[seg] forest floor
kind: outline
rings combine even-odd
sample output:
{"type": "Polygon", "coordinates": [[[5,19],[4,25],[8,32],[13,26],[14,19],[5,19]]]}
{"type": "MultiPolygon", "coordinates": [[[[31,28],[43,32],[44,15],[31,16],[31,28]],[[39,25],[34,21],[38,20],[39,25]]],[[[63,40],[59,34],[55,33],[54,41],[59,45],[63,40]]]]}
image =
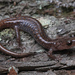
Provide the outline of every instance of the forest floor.
{"type": "MultiPolygon", "coordinates": [[[[58,61],[57,60],[53,60],[48,57],[46,51],[45,53],[45,49],[42,47],[36,42],[35,41],[32,36],[27,33],[22,31],[20,32],[21,38],[21,42],[22,46],[24,49],[22,50],[17,47],[18,43],[17,45],[15,34],[15,31],[12,29],[4,29],[4,30],[0,32],[0,43],[5,47],[10,50],[18,53],[21,52],[26,52],[24,53],[33,52],[38,52],[36,53],[38,54],[27,57],[21,58],[14,58],[10,56],[3,54],[5,53],[0,52],[0,75],[9,75],[9,71],[8,70],[9,68],[14,66],[15,67],[17,71],[17,75],[75,75],[75,47],[65,50],[52,52],[56,56],[58,56],[62,59],[58,61]]],[[[54,0],[14,0],[0,0],[0,20],[12,17],[21,16],[30,16],[37,19],[42,25],[48,36],[52,39],[56,39],[58,37],[69,36],[73,34],[74,36],[75,34],[75,1],[73,0],[69,0],[69,3],[68,0],[60,2],[54,2],[54,0]]]]}

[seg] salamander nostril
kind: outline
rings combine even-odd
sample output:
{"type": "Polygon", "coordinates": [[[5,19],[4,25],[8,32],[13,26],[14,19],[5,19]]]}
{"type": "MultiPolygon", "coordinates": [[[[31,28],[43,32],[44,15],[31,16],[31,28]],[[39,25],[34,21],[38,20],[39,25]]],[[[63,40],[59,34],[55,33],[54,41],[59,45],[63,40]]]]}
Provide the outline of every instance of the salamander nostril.
{"type": "Polygon", "coordinates": [[[72,45],[72,40],[68,40],[67,43],[68,46],[72,45]]]}

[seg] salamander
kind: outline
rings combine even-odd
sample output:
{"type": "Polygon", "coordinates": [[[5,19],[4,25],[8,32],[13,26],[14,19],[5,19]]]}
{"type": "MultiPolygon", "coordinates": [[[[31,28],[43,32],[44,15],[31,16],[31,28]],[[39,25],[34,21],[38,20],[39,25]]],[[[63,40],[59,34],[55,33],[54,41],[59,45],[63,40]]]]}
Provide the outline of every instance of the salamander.
{"type": "MultiPolygon", "coordinates": [[[[34,18],[27,16],[22,16],[18,17],[8,18],[0,21],[0,31],[4,30],[2,29],[10,28],[14,29],[16,34],[17,41],[20,47],[21,43],[20,42],[20,30],[24,31],[28,33],[34,38],[36,42],[46,49],[47,51],[48,56],[52,58],[53,59],[55,59],[55,56],[51,53],[53,53],[53,51],[61,50],[68,49],[74,46],[75,46],[75,37],[63,37],[55,39],[52,39],[49,37],[48,36],[44,30],[44,29],[39,21],[34,18]]],[[[0,44],[0,51],[2,51],[4,53],[14,57],[23,57],[28,56],[34,54],[32,53],[16,53],[9,50],[4,47],[0,44]]]]}

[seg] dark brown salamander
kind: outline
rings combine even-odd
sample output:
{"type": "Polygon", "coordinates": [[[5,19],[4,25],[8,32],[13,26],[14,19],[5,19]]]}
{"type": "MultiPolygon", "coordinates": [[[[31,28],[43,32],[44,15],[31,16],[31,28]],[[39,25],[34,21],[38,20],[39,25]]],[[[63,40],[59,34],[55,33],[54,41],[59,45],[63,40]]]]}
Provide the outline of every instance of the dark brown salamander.
{"type": "MultiPolygon", "coordinates": [[[[6,29],[7,28],[11,28],[15,29],[16,34],[17,38],[17,42],[18,42],[20,46],[20,32],[19,31],[21,30],[29,33],[38,43],[46,49],[50,51],[48,51],[48,56],[52,57],[53,59],[54,57],[52,54],[53,51],[67,49],[72,48],[70,47],[75,46],[75,37],[68,37],[64,38],[64,37],[57,39],[53,39],[55,40],[50,39],[46,34],[40,22],[33,18],[26,16],[23,17],[20,17],[8,18],[0,21],[0,30],[6,29]]],[[[2,51],[2,52],[12,56],[15,57],[23,57],[28,56],[34,53],[22,53],[20,54],[12,52],[9,50],[5,48],[0,44],[0,51],[2,51]]]]}

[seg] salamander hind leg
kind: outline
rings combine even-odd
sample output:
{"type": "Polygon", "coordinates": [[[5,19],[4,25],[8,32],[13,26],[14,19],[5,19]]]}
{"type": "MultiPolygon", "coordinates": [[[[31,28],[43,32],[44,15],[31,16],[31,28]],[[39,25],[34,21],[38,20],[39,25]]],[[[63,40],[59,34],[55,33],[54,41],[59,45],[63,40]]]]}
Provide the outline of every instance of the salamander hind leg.
{"type": "Polygon", "coordinates": [[[22,50],[27,48],[23,47],[22,46],[21,42],[20,38],[21,40],[20,35],[20,31],[18,27],[19,26],[15,26],[14,28],[15,30],[17,43],[18,43],[18,48],[22,50]]]}
{"type": "Polygon", "coordinates": [[[15,26],[14,29],[15,29],[16,37],[17,42],[19,47],[21,46],[20,34],[20,32],[18,26],[15,26]]]}

